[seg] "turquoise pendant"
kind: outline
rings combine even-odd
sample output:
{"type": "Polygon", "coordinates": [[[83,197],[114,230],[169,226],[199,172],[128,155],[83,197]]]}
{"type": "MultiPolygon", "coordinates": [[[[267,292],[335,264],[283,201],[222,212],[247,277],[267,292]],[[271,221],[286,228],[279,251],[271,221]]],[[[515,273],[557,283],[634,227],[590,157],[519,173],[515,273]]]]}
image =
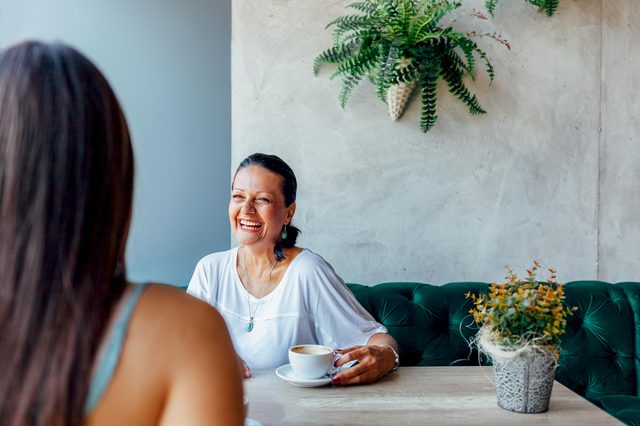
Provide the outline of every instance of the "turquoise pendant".
{"type": "Polygon", "coordinates": [[[245,325],[245,328],[246,332],[250,332],[252,331],[254,327],[253,318],[251,318],[249,322],[245,325]]]}

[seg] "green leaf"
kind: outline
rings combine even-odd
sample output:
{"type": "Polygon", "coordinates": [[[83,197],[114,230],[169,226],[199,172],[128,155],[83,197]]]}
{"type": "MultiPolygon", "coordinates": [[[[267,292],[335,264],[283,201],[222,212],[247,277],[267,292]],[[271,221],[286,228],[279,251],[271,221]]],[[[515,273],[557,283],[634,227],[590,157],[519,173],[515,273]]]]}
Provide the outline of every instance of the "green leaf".
{"type": "MultiPolygon", "coordinates": [[[[552,16],[555,12],[559,4],[559,0],[526,0],[527,2],[544,10],[547,16],[552,16]]],[[[489,13],[493,16],[496,7],[500,0],[485,0],[485,7],[489,13]]]]}
{"type": "Polygon", "coordinates": [[[500,0],[486,0],[485,3],[485,7],[489,13],[493,16],[494,14],[495,9],[499,1],[500,0]]]}
{"type": "Polygon", "coordinates": [[[435,11],[433,19],[434,23],[438,23],[442,18],[451,12],[461,7],[463,3],[459,2],[454,2],[443,0],[435,3],[433,6],[434,11],[435,11]]]}
{"type": "Polygon", "coordinates": [[[423,132],[428,132],[433,127],[436,122],[438,117],[436,113],[437,85],[438,75],[433,76],[428,76],[420,81],[421,90],[421,103],[420,126],[423,132]]]}
{"type": "Polygon", "coordinates": [[[449,91],[453,94],[467,106],[471,114],[484,114],[486,112],[479,103],[475,95],[472,95],[462,80],[463,72],[458,67],[455,62],[451,60],[451,55],[456,55],[454,51],[447,55],[443,55],[443,68],[441,76],[449,86],[449,91]]]}
{"type": "Polygon", "coordinates": [[[552,16],[555,12],[558,6],[559,2],[558,0],[546,0],[544,3],[543,8],[548,16],[552,16]]]}
{"type": "Polygon", "coordinates": [[[473,74],[475,62],[475,59],[473,55],[474,52],[477,48],[477,44],[471,40],[467,38],[463,38],[458,41],[458,45],[463,52],[465,56],[467,63],[463,66],[467,73],[471,75],[472,79],[476,80],[473,74]]]}
{"type": "Polygon", "coordinates": [[[378,3],[377,7],[378,11],[378,15],[382,18],[394,18],[398,16],[398,13],[396,7],[396,1],[383,1],[378,3]]]}
{"type": "Polygon", "coordinates": [[[411,64],[408,67],[400,69],[396,69],[395,74],[391,83],[393,84],[404,83],[411,83],[416,81],[417,77],[416,73],[417,69],[415,65],[411,64]]]}
{"type": "Polygon", "coordinates": [[[337,69],[331,77],[333,78],[339,75],[342,76],[361,76],[368,72],[380,64],[380,55],[378,47],[370,47],[368,48],[361,48],[358,53],[348,58],[341,62],[337,69]]]}
{"type": "Polygon", "coordinates": [[[360,42],[355,40],[348,43],[334,46],[326,50],[316,57],[314,61],[313,70],[314,75],[318,74],[319,70],[323,65],[330,64],[338,64],[352,57],[357,52],[360,42]]]}
{"type": "Polygon", "coordinates": [[[358,31],[362,37],[369,38],[371,33],[369,17],[363,16],[349,16],[341,18],[349,18],[337,23],[333,35],[334,44],[340,43],[346,33],[353,31],[358,31]]]}
{"type": "Polygon", "coordinates": [[[377,76],[376,83],[376,92],[379,98],[384,102],[386,102],[386,94],[390,86],[394,83],[395,71],[399,62],[401,52],[399,48],[395,46],[390,46],[385,62],[377,76]]]}
{"type": "Polygon", "coordinates": [[[358,84],[362,78],[362,75],[358,75],[356,76],[346,76],[343,80],[342,86],[339,95],[339,102],[342,108],[346,108],[346,104],[353,90],[358,84]]]}
{"type": "Polygon", "coordinates": [[[368,15],[371,15],[375,13],[376,9],[375,5],[370,1],[363,1],[361,2],[357,2],[353,3],[346,7],[348,7],[357,10],[364,13],[368,15]]]}
{"type": "Polygon", "coordinates": [[[325,30],[333,26],[340,28],[352,29],[356,29],[368,26],[370,22],[370,18],[368,16],[358,15],[348,15],[344,16],[341,16],[335,19],[325,26],[325,30]]]}
{"type": "Polygon", "coordinates": [[[476,51],[480,57],[484,60],[486,68],[487,73],[490,78],[490,84],[493,82],[495,74],[494,69],[485,52],[478,48],[476,51]]]}

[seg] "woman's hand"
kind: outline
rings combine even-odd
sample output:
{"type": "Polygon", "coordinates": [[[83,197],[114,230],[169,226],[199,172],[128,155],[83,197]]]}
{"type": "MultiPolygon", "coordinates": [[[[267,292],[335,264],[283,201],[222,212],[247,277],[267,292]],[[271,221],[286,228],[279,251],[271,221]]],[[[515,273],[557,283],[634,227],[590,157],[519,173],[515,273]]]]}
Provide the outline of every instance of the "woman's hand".
{"type": "Polygon", "coordinates": [[[237,354],[237,358],[240,370],[241,376],[244,379],[252,377],[250,368],[249,367],[245,361],[238,355],[237,354]]]}
{"type": "Polygon", "coordinates": [[[369,345],[365,346],[356,346],[346,349],[336,350],[336,353],[343,355],[335,363],[337,368],[351,361],[357,360],[358,364],[352,367],[345,369],[337,375],[333,377],[333,383],[342,385],[361,384],[375,382],[394,368],[395,364],[395,355],[392,349],[386,345],[369,345]]]}

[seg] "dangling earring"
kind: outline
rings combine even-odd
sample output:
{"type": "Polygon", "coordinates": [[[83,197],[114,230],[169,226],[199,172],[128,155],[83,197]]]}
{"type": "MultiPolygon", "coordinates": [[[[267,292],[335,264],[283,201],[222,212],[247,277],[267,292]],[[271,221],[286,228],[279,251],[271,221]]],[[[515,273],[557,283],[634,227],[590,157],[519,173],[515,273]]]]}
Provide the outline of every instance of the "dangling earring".
{"type": "Polygon", "coordinates": [[[284,240],[286,240],[287,236],[288,236],[286,228],[286,224],[283,225],[283,230],[281,234],[281,238],[284,240]]]}

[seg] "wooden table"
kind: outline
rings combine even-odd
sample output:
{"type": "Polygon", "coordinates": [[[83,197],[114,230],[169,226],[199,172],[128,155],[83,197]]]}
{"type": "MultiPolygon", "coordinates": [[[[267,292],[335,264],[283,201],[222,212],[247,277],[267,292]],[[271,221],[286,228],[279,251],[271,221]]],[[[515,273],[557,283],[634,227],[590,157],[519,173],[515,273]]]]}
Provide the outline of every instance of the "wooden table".
{"type": "Polygon", "coordinates": [[[549,412],[537,414],[521,414],[508,411],[497,406],[492,369],[488,367],[402,367],[376,383],[362,386],[305,388],[296,387],[278,378],[273,370],[260,370],[252,372],[254,377],[245,381],[245,392],[249,399],[249,417],[260,421],[265,425],[413,425],[436,424],[493,425],[497,424],[580,425],[614,425],[622,424],[613,417],[559,383],[554,382],[549,412]]]}

